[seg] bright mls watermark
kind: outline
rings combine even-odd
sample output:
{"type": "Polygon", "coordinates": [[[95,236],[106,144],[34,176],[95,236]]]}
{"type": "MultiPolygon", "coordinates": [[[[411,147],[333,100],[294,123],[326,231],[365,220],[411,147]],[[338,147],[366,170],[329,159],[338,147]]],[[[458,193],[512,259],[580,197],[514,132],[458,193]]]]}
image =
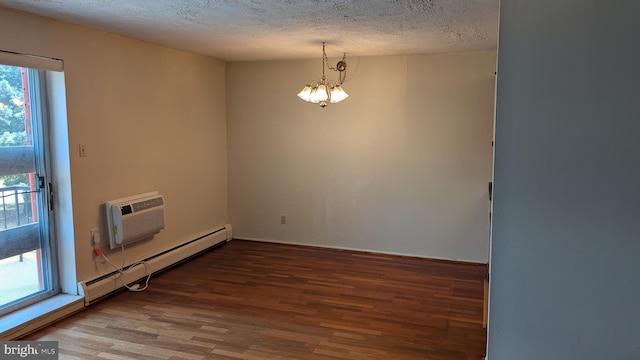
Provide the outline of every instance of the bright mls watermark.
{"type": "Polygon", "coordinates": [[[58,360],[58,341],[0,341],[0,360],[26,359],[49,360],[58,360]]]}

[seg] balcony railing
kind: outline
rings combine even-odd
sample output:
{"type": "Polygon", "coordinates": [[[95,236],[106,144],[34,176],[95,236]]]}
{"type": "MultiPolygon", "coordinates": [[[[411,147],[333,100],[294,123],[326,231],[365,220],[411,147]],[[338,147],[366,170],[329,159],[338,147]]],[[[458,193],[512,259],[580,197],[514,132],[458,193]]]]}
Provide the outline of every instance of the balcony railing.
{"type": "Polygon", "coordinates": [[[29,186],[9,186],[0,188],[0,230],[12,228],[32,223],[34,221],[33,217],[33,213],[31,205],[31,191],[29,186]]]}
{"type": "Polygon", "coordinates": [[[23,254],[39,248],[39,227],[34,216],[34,211],[32,208],[31,196],[32,192],[29,186],[9,186],[0,188],[0,260],[10,257],[19,255],[21,259],[23,254]]]}
{"type": "Polygon", "coordinates": [[[32,191],[29,186],[9,186],[0,188],[0,306],[4,307],[33,294],[43,289],[41,262],[40,258],[39,225],[32,206],[32,191]]]}

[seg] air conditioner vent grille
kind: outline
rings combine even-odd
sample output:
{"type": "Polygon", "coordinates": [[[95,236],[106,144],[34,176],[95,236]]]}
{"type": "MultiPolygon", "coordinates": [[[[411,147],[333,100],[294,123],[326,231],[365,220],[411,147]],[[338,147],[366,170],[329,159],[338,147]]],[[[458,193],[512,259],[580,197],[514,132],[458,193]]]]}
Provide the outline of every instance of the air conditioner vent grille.
{"type": "Polygon", "coordinates": [[[143,201],[142,201],[132,204],[134,211],[139,211],[164,205],[162,197],[158,197],[156,198],[151,199],[143,201]]]}

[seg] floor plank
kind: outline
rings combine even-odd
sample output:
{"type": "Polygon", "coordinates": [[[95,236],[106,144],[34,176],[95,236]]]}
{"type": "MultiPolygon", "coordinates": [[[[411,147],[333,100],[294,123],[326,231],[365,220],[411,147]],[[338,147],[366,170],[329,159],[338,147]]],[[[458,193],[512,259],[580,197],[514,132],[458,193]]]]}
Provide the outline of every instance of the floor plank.
{"type": "Polygon", "coordinates": [[[235,240],[152,278],[149,289],[140,293],[122,292],[89,307],[84,311],[29,336],[23,340],[58,340],[61,359],[238,359],[253,360],[276,359],[362,359],[373,360],[406,359],[481,359],[485,352],[486,332],[483,328],[483,282],[487,274],[487,266],[407,257],[308,247],[235,240]]]}

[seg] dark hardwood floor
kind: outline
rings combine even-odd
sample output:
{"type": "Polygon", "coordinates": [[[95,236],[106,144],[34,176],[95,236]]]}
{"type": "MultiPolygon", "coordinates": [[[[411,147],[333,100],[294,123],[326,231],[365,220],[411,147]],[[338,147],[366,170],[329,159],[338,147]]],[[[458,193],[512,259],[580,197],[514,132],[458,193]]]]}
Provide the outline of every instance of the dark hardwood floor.
{"type": "Polygon", "coordinates": [[[483,328],[483,280],[487,274],[487,266],[387,255],[235,240],[227,244],[153,277],[149,289],[141,293],[121,292],[89,307],[84,311],[28,336],[24,340],[59,340],[60,359],[231,359],[261,360],[266,359],[361,359],[384,360],[411,359],[481,359],[485,352],[486,332],[483,328]]]}

